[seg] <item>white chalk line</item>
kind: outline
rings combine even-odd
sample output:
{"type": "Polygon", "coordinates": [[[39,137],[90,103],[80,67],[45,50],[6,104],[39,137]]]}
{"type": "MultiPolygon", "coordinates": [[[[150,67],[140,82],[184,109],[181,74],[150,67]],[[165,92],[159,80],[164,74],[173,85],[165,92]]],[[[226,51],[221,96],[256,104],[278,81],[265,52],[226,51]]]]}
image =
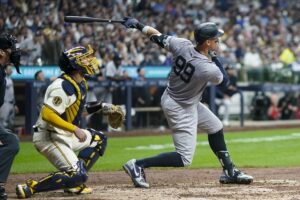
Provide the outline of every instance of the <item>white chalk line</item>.
{"type": "MultiPolygon", "coordinates": [[[[290,133],[292,134],[279,135],[266,137],[262,137],[244,138],[230,139],[226,140],[227,145],[228,144],[233,143],[248,143],[267,142],[280,141],[296,139],[300,139],[300,133],[290,133]]],[[[170,143],[166,144],[153,144],[145,146],[141,146],[131,147],[125,148],[125,150],[158,150],[165,149],[174,148],[174,144],[173,143],[170,143]]],[[[208,145],[208,142],[206,141],[202,141],[204,142],[197,142],[197,146],[203,146],[208,145]]]]}

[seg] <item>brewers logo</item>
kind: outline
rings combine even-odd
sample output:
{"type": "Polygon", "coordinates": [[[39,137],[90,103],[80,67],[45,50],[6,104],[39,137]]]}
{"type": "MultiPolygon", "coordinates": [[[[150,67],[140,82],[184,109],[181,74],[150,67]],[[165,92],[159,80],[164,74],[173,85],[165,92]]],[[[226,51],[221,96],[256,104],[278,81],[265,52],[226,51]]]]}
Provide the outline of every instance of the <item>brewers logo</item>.
{"type": "Polygon", "coordinates": [[[52,101],[55,106],[57,106],[61,104],[62,102],[62,101],[61,97],[57,96],[55,96],[52,101]]]}

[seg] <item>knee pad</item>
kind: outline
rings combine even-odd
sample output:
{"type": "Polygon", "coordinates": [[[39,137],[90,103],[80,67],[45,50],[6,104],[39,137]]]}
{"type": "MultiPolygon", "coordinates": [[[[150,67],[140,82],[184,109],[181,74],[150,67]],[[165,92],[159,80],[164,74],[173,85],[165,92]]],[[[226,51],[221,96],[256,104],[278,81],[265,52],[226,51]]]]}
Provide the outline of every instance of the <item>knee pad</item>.
{"type": "Polygon", "coordinates": [[[102,132],[94,130],[95,129],[86,129],[91,132],[92,138],[91,142],[90,147],[86,148],[79,152],[78,157],[80,159],[84,161],[87,169],[88,170],[93,166],[100,156],[103,156],[107,145],[107,138],[102,132]]]}
{"type": "Polygon", "coordinates": [[[93,129],[89,128],[87,130],[91,133],[92,137],[90,145],[90,147],[94,148],[98,151],[100,156],[103,156],[106,149],[107,143],[107,136],[102,133],[101,131],[97,131],[93,129]]]}
{"type": "Polygon", "coordinates": [[[65,170],[52,173],[46,177],[43,178],[36,183],[33,188],[34,192],[39,192],[55,190],[59,189],[70,188],[78,186],[82,184],[87,181],[88,178],[87,171],[82,161],[78,161],[77,165],[70,169],[65,170]]]}

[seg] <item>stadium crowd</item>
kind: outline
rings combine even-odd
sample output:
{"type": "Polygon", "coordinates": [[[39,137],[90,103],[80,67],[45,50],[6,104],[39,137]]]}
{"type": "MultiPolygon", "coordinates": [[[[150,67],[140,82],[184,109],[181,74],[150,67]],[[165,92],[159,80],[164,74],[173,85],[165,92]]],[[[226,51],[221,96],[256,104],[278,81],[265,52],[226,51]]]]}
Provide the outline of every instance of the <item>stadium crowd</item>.
{"type": "MultiPolygon", "coordinates": [[[[89,0],[82,1],[76,0],[42,0],[38,1],[20,0],[0,0],[0,32],[8,32],[17,36],[22,52],[22,59],[21,64],[42,66],[51,65],[57,65],[59,54],[62,50],[79,44],[85,46],[91,44],[96,51],[96,55],[105,71],[113,65],[128,65],[137,66],[137,70],[144,66],[166,65],[170,66],[172,62],[171,55],[163,49],[159,50],[153,44],[136,31],[130,29],[128,34],[121,24],[100,23],[88,24],[73,24],[64,22],[64,16],[69,15],[87,16],[111,19],[121,19],[125,16],[132,16],[137,18],[143,23],[155,27],[163,33],[189,39],[194,41],[193,34],[194,27],[202,22],[209,21],[217,23],[226,33],[222,38],[220,55],[225,66],[229,66],[238,69],[238,80],[252,81],[254,80],[265,81],[265,69],[269,72],[276,72],[282,69],[288,69],[299,74],[300,70],[300,37],[297,30],[300,30],[300,17],[297,13],[300,8],[300,1],[270,0],[184,0],[180,1],[160,0],[89,0]],[[117,64],[117,60],[121,60],[121,64],[117,64]]],[[[98,80],[109,79],[113,77],[99,77],[98,80]]],[[[276,80],[271,75],[267,73],[269,80],[276,80]]],[[[300,77],[295,82],[300,83],[300,77]]]]}
{"type": "Polygon", "coordinates": [[[155,27],[163,33],[193,39],[193,30],[196,24],[206,21],[217,22],[226,33],[222,40],[222,46],[224,61],[242,66],[246,69],[257,69],[266,65],[273,69],[277,69],[300,60],[300,37],[297,32],[300,28],[300,18],[297,12],[300,7],[300,1],[270,0],[239,1],[233,0],[185,0],[181,1],[161,0],[152,1],[148,0],[89,0],[85,1],[73,0],[59,0],[55,1],[49,0],[34,1],[22,0],[1,0],[0,16],[0,30],[10,32],[17,36],[23,49],[23,65],[56,65],[60,50],[79,44],[85,45],[91,43],[97,51],[97,55],[104,65],[110,60],[113,52],[119,52],[123,58],[122,65],[170,65],[172,61],[165,50],[157,51],[152,44],[143,38],[137,32],[125,33],[125,29],[120,24],[76,24],[64,23],[63,16],[68,15],[75,15],[105,18],[121,19],[125,16],[134,16],[144,23],[155,27]]]}

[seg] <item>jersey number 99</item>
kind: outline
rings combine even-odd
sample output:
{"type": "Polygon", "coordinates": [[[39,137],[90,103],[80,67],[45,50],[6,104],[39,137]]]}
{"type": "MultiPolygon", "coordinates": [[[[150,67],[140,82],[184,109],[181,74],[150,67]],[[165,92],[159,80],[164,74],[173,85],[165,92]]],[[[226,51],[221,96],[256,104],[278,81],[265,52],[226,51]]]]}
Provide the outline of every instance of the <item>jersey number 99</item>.
{"type": "Polygon", "coordinates": [[[186,61],[184,57],[180,56],[178,56],[175,61],[174,66],[174,73],[182,79],[185,83],[189,83],[195,70],[195,67],[190,63],[186,63],[186,61]]]}

